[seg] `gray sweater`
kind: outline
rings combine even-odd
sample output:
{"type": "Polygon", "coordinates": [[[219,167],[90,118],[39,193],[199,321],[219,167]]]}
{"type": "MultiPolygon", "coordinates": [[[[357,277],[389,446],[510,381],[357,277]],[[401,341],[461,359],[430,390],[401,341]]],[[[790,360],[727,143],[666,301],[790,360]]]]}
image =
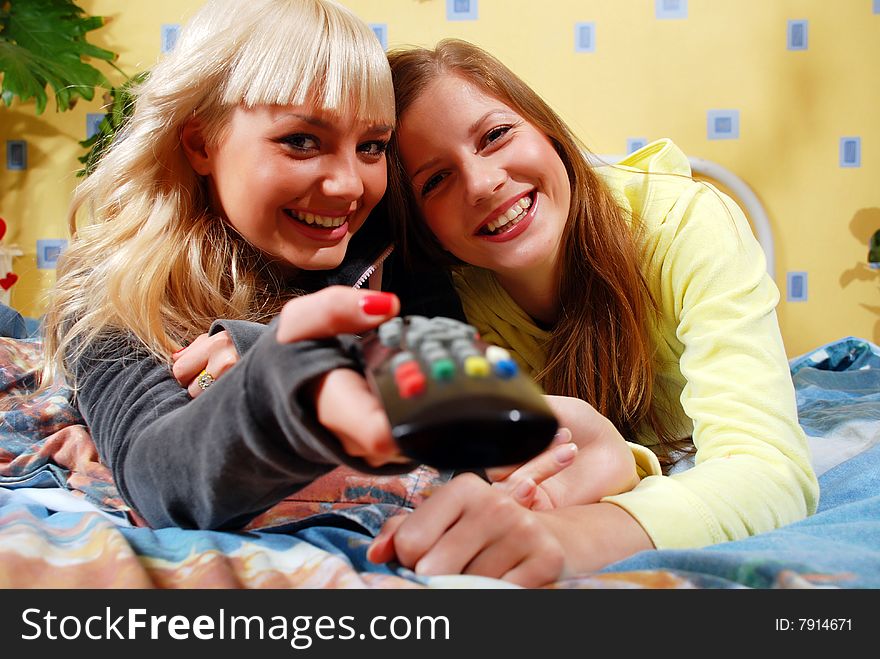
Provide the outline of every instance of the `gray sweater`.
{"type": "MultiPolygon", "coordinates": [[[[317,422],[309,400],[303,394],[312,379],[335,368],[361,368],[353,336],[283,345],[276,342],[273,327],[242,321],[216,321],[210,331],[228,330],[242,359],[194,401],[171,375],[170,369],[147,354],[134,337],[119,335],[94,343],[80,361],[70,365],[77,380],[77,405],[91,432],[101,459],[110,469],[123,499],[152,527],[236,528],[341,463],[370,473],[400,473],[415,465],[395,465],[376,469],[344,452],[337,439],[317,422]]],[[[464,318],[447,276],[441,272],[425,273],[414,281],[401,265],[387,261],[382,285],[401,296],[403,312],[464,318]]],[[[371,237],[360,250],[354,245],[344,267],[324,274],[310,288],[314,290],[330,283],[354,283],[384,244],[371,237]]]]}

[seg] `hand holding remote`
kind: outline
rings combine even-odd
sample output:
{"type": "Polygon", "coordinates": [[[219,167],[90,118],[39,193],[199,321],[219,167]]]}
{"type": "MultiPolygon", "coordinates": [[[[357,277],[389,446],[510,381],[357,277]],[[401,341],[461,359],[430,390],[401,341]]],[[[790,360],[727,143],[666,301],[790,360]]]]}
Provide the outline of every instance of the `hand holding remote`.
{"type": "Polygon", "coordinates": [[[444,469],[476,469],[493,466],[519,464],[537,455],[549,445],[558,427],[558,423],[536,384],[521,372],[506,350],[480,341],[474,327],[452,319],[440,317],[407,316],[390,319],[361,341],[368,382],[383,404],[392,427],[392,434],[403,454],[422,463],[444,469]]]}

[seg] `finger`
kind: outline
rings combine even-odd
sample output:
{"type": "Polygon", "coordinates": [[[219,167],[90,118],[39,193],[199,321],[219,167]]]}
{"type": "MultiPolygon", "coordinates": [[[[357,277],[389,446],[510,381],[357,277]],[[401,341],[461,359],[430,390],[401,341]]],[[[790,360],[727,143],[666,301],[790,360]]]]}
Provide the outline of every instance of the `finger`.
{"type": "Polygon", "coordinates": [[[556,547],[546,550],[537,550],[529,554],[519,563],[499,578],[504,580],[528,588],[538,588],[559,580],[564,570],[564,557],[556,547]]]}
{"type": "Polygon", "coordinates": [[[416,563],[413,569],[418,575],[464,574],[476,574],[498,578],[522,560],[524,548],[531,543],[528,535],[520,532],[525,516],[533,514],[519,506],[506,496],[485,488],[487,493],[477,505],[469,505],[462,514],[416,563]]]}
{"type": "MultiPolygon", "coordinates": [[[[215,355],[210,358],[203,370],[212,376],[215,382],[237,363],[237,352],[234,358],[227,354],[215,355]]],[[[208,389],[204,389],[199,385],[198,378],[202,371],[199,371],[191,380],[187,386],[187,391],[193,399],[204,393],[208,389]]]]}
{"type": "Polygon", "coordinates": [[[527,498],[530,493],[525,486],[530,482],[539,485],[548,479],[556,475],[573,463],[577,455],[578,446],[571,442],[554,448],[540,455],[527,463],[512,474],[505,480],[493,483],[493,487],[508,494],[523,505],[530,505],[531,500],[527,498]]]}
{"type": "Polygon", "coordinates": [[[385,563],[395,558],[394,543],[394,536],[396,531],[399,527],[407,518],[407,514],[401,514],[387,520],[383,526],[380,532],[373,540],[367,550],[367,559],[374,563],[385,563]]]}
{"type": "Polygon", "coordinates": [[[400,563],[407,567],[414,568],[420,561],[461,517],[465,516],[472,507],[478,508],[492,492],[487,483],[474,474],[463,474],[442,486],[419,506],[396,531],[394,538],[395,553],[400,563]]]}
{"type": "Polygon", "coordinates": [[[186,386],[207,364],[209,353],[207,339],[209,338],[207,334],[202,334],[190,344],[172,355],[172,373],[181,385],[186,386]]]}
{"type": "Polygon", "coordinates": [[[315,388],[315,405],[318,421],[338,438],[344,449],[350,455],[363,458],[370,466],[378,466],[390,462],[406,462],[391,434],[390,424],[383,407],[360,374],[349,369],[336,369],[323,376],[315,388]],[[340,415],[340,409],[346,412],[340,415]]]}
{"type": "MultiPolygon", "coordinates": [[[[486,469],[487,476],[491,482],[501,481],[508,477],[521,467],[528,464],[528,462],[517,465],[511,465],[498,467],[494,467],[486,469]]],[[[556,446],[570,442],[572,438],[572,434],[568,428],[560,427],[557,431],[548,447],[543,451],[546,452],[556,446]]]]}
{"type": "Polygon", "coordinates": [[[172,367],[172,375],[184,386],[194,385],[194,379],[204,370],[208,371],[216,380],[241,359],[234,342],[228,332],[224,330],[212,335],[202,334],[186,348],[178,352],[172,367]]]}
{"type": "Polygon", "coordinates": [[[373,328],[398,314],[400,306],[398,298],[394,294],[367,290],[361,290],[340,286],[331,286],[312,294],[301,296],[287,302],[281,311],[276,336],[279,343],[287,343],[295,341],[328,337],[348,333],[359,333],[373,328]]]}

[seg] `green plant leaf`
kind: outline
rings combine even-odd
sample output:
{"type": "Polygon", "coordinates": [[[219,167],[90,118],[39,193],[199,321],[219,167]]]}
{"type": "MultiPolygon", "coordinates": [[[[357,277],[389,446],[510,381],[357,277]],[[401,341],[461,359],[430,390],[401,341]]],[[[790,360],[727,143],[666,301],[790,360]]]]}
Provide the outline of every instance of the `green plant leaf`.
{"type": "Polygon", "coordinates": [[[149,72],[142,72],[130,77],[121,87],[112,87],[105,96],[105,114],[94,135],[78,143],[88,151],[77,160],[85,166],[76,173],[78,177],[86,176],[92,172],[103,154],[111,144],[124,124],[133,112],[135,103],[135,98],[132,93],[132,88],[143,82],[148,76],[149,72]]]}
{"type": "Polygon", "coordinates": [[[35,99],[37,115],[44,111],[47,101],[47,85],[54,91],[58,111],[70,109],[79,97],[91,101],[96,86],[110,87],[109,83],[103,74],[82,58],[93,58],[112,62],[116,57],[115,53],[86,42],[87,33],[104,25],[104,18],[88,15],[71,0],[0,0],[0,72],[2,76],[2,99],[8,106],[16,96],[23,101],[35,99]]]}

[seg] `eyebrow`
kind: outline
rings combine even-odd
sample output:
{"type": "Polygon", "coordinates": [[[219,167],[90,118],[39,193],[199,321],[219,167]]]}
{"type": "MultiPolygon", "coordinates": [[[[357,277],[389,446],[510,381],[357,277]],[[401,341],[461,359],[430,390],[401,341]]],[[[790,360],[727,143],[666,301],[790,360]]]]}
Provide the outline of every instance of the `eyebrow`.
{"type": "MultiPolygon", "coordinates": [[[[297,113],[285,113],[277,118],[276,121],[280,120],[286,117],[294,117],[308,124],[325,129],[331,129],[333,124],[321,118],[315,116],[297,113]]],[[[385,124],[375,124],[367,127],[365,132],[378,133],[387,133],[393,130],[392,126],[385,124]]]]}
{"type": "MultiPolygon", "coordinates": [[[[492,109],[487,112],[476,120],[470,127],[468,130],[468,135],[473,136],[480,128],[487,118],[496,114],[505,114],[505,110],[501,109],[492,109]]],[[[439,158],[435,158],[428,161],[415,170],[410,176],[410,179],[413,180],[421,173],[425,170],[431,168],[439,162],[439,158]]]]}

